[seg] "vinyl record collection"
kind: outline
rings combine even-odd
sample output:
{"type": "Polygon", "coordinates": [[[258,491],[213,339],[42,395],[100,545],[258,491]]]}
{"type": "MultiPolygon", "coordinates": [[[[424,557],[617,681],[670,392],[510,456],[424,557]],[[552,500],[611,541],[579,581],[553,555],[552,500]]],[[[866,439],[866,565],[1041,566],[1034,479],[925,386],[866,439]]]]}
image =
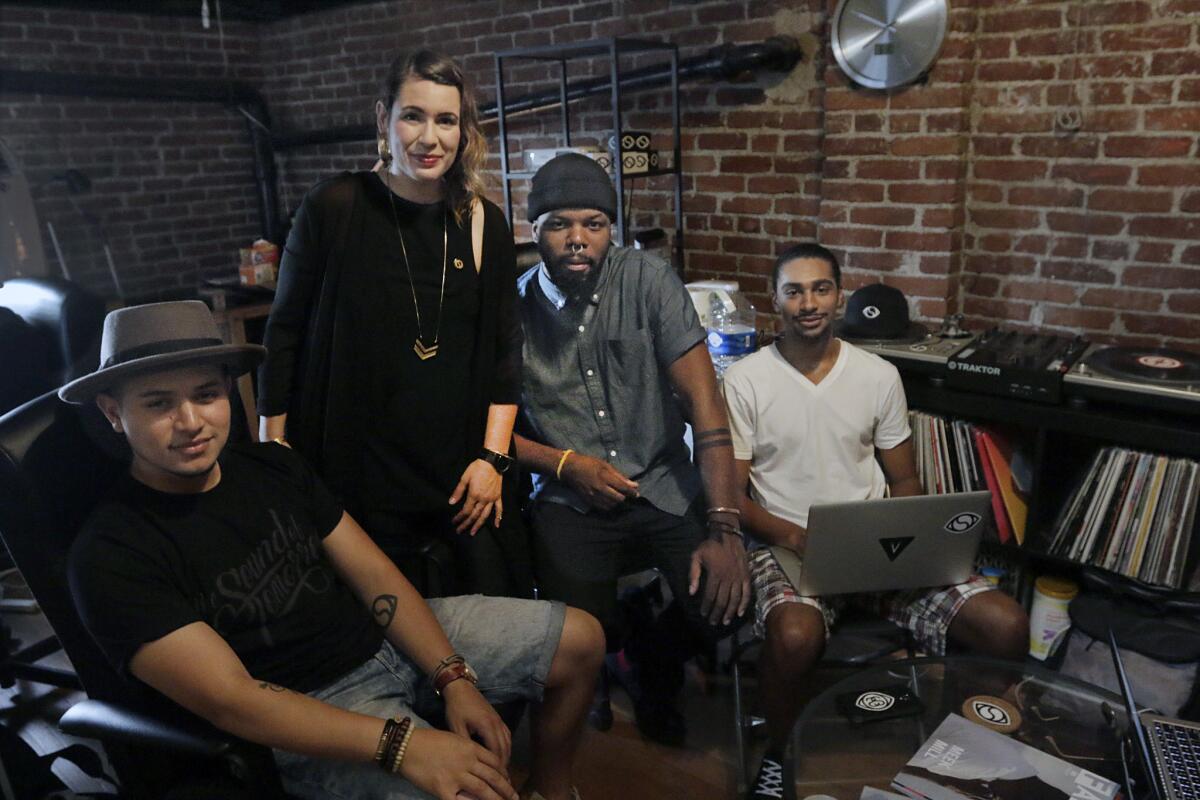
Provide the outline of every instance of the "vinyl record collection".
{"type": "Polygon", "coordinates": [[[1200,462],[1108,446],[1098,452],[1081,482],[1059,515],[1049,552],[1147,582],[1182,589],[1185,567],[1195,523],[1200,485],[1200,462]]]}
{"type": "Polygon", "coordinates": [[[951,420],[918,411],[910,411],[910,424],[919,475],[926,492],[937,494],[984,490],[991,490],[994,516],[999,540],[1003,544],[1015,539],[1017,544],[1022,544],[1025,536],[1027,509],[1024,493],[1013,476],[1013,448],[1008,438],[993,429],[980,427],[960,420],[951,420]]]}

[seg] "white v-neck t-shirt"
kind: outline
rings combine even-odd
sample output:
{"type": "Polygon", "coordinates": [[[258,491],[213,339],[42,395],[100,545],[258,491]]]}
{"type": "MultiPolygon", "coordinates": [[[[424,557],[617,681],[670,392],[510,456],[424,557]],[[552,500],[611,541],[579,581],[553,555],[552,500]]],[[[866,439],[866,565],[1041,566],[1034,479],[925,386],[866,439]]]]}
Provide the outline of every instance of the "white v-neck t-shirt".
{"type": "Polygon", "coordinates": [[[752,461],[750,477],[751,497],[771,514],[806,527],[810,505],[884,497],[887,479],[875,457],[875,449],[889,450],[903,443],[911,434],[903,385],[896,367],[879,357],[841,340],[838,358],[829,373],[816,385],[785,360],[774,344],[730,366],[724,376],[724,392],[729,414],[736,459],[752,461]]]}

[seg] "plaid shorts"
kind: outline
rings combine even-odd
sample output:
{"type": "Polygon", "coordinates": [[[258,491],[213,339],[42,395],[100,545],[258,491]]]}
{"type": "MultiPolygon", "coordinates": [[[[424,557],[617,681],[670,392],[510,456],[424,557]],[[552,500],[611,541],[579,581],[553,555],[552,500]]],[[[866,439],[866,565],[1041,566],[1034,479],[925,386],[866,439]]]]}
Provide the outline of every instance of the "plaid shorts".
{"type": "Polygon", "coordinates": [[[850,604],[865,608],[910,631],[921,650],[932,655],[945,655],[947,632],[952,621],[967,599],[975,595],[997,589],[994,585],[975,574],[968,581],[953,586],[834,596],[827,598],[799,595],[769,548],[763,547],[752,551],[748,556],[749,568],[755,594],[755,633],[761,637],[765,637],[765,620],[774,608],[786,603],[799,603],[816,608],[822,614],[827,639],[842,610],[850,604]]]}

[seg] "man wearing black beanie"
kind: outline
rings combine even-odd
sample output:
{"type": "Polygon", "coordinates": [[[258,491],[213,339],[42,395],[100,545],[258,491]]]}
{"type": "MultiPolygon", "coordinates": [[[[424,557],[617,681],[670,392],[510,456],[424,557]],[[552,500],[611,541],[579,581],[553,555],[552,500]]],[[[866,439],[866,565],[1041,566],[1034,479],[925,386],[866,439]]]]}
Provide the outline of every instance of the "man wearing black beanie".
{"type": "MultiPolygon", "coordinates": [[[[533,521],[536,567],[542,594],[588,610],[604,623],[610,652],[625,648],[616,660],[634,697],[638,726],[646,736],[665,743],[682,743],[685,729],[674,701],[683,682],[682,661],[702,645],[728,633],[751,600],[739,520],[732,445],[726,412],[704,340],[705,335],[685,287],[669,264],[644,252],[610,244],[617,197],[608,174],[589,157],[572,153],[552,158],[533,178],[527,209],[542,261],[518,279],[519,305],[525,335],[522,407],[516,438],[517,459],[535,475],[533,521]],[[617,621],[617,579],[622,575],[653,567],[663,573],[676,603],[653,623],[625,635],[617,621]],[[696,467],[684,442],[684,418],[693,424],[696,467]]],[[[599,728],[611,721],[611,712],[603,705],[593,717],[599,728]]]]}

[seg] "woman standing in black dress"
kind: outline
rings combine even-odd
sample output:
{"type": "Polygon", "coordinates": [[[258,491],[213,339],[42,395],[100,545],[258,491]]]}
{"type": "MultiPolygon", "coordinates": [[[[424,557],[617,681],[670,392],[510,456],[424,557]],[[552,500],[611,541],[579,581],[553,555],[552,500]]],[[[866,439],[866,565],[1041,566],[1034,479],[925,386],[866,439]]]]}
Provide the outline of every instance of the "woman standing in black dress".
{"type": "Polygon", "coordinates": [[[283,439],[310,458],[349,510],[393,558],[411,552],[430,536],[447,536],[459,554],[460,590],[527,596],[532,584],[519,516],[515,470],[509,470],[512,428],[519,399],[522,337],[516,310],[515,259],[511,232],[500,209],[483,198],[481,171],[487,153],[475,102],[458,67],[446,57],[423,51],[397,58],[390,67],[383,97],[376,103],[380,164],[371,172],[348,173],[319,183],[304,198],[285,246],[277,293],[264,335],[269,354],[259,373],[260,433],[263,439],[283,439]]]}

